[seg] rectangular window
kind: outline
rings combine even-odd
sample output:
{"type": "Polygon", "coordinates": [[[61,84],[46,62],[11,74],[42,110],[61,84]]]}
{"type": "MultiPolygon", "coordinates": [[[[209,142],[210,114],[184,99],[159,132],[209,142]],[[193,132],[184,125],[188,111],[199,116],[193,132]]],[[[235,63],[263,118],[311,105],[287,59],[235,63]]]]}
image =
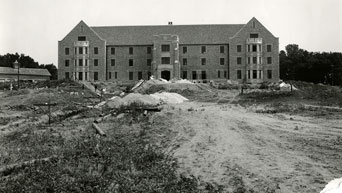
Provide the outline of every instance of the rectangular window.
{"type": "Polygon", "coordinates": [[[85,54],[88,54],[88,49],[89,48],[85,47],[85,54]]]}
{"type": "Polygon", "coordinates": [[[204,65],[206,65],[206,58],[202,58],[201,60],[201,64],[204,65]]]}
{"type": "Polygon", "coordinates": [[[162,57],[161,60],[161,64],[170,64],[170,57],[162,57]]]}
{"type": "Polygon", "coordinates": [[[98,79],[98,72],[94,72],[94,81],[97,81],[98,79]]]}
{"type": "Polygon", "coordinates": [[[69,72],[65,72],[65,79],[69,79],[70,77],[69,72]]]}
{"type": "Polygon", "coordinates": [[[251,78],[250,74],[251,76],[250,71],[249,69],[247,72],[247,78],[250,79],[251,78]]]}
{"type": "Polygon", "coordinates": [[[152,60],[151,59],[147,59],[147,66],[151,66],[152,62],[152,60]]]}
{"type": "Polygon", "coordinates": [[[252,52],[257,52],[257,45],[252,45],[252,52]]]}
{"type": "Polygon", "coordinates": [[[133,59],[129,59],[129,66],[133,66],[133,59]]]}
{"type": "Polygon", "coordinates": [[[183,79],[187,79],[187,71],[183,71],[183,74],[182,72],[183,76],[182,75],[183,79]]]}
{"type": "Polygon", "coordinates": [[[85,66],[88,66],[88,59],[85,59],[85,66]]]}
{"type": "Polygon", "coordinates": [[[267,45],[267,52],[271,52],[272,50],[272,45],[267,45]]]}
{"type": "Polygon", "coordinates": [[[129,80],[133,80],[133,72],[131,70],[129,73],[129,80]]]}
{"type": "Polygon", "coordinates": [[[250,45],[247,45],[247,51],[250,52],[250,45]]]}
{"type": "Polygon", "coordinates": [[[65,60],[65,67],[68,67],[70,62],[69,60],[65,60]]]}
{"type": "Polygon", "coordinates": [[[69,50],[70,52],[69,48],[65,48],[65,55],[69,55],[69,50]]]}
{"type": "Polygon", "coordinates": [[[149,46],[148,48],[147,46],[147,54],[151,54],[152,50],[153,49],[149,46]]]}
{"type": "Polygon", "coordinates": [[[227,78],[227,71],[225,69],[224,74],[224,78],[227,78]]]}
{"type": "Polygon", "coordinates": [[[86,37],[84,36],[78,36],[78,41],[86,41],[86,37]]]}
{"type": "Polygon", "coordinates": [[[267,57],[267,64],[272,64],[272,57],[267,57]]]}
{"type": "Polygon", "coordinates": [[[117,79],[117,72],[114,72],[114,78],[117,79]]]}
{"type": "Polygon", "coordinates": [[[207,79],[206,72],[207,71],[202,71],[201,74],[201,78],[202,80],[206,80],[207,79]]]}
{"type": "Polygon", "coordinates": [[[250,36],[250,38],[258,38],[258,34],[256,33],[251,33],[250,36]]]}
{"type": "Polygon", "coordinates": [[[166,44],[162,44],[164,45],[161,45],[161,51],[164,52],[170,52],[170,45],[166,44]]]}
{"type": "Polygon", "coordinates": [[[78,74],[78,80],[83,80],[83,74],[84,73],[80,72],[78,74]]]}
{"type": "Polygon", "coordinates": [[[248,64],[251,64],[251,58],[250,57],[246,58],[248,59],[248,64]]]}
{"type": "Polygon", "coordinates": [[[257,79],[257,70],[253,70],[253,77],[251,78],[256,79],[257,79]]]}
{"type": "Polygon", "coordinates": [[[140,70],[138,73],[138,80],[144,79],[142,77],[142,72],[140,70]]]}
{"type": "Polygon", "coordinates": [[[268,79],[272,79],[272,70],[267,70],[267,77],[268,79]]]}
{"type": "Polygon", "coordinates": [[[187,65],[187,58],[183,58],[183,65],[187,65]]]}
{"type": "Polygon", "coordinates": [[[77,47],[75,47],[74,49],[74,53],[76,56],[77,52],[77,47]]]}
{"type": "Polygon", "coordinates": [[[83,59],[79,59],[79,66],[83,66],[83,59]]]}
{"type": "Polygon", "coordinates": [[[133,55],[133,47],[129,47],[129,55],[133,55]]]}
{"type": "Polygon", "coordinates": [[[257,71],[259,72],[259,79],[262,79],[262,71],[261,70],[257,71]]]}
{"type": "Polygon", "coordinates": [[[108,72],[108,78],[111,79],[111,72],[108,72]]]}
{"type": "Polygon", "coordinates": [[[253,57],[252,60],[253,58],[253,64],[257,64],[257,57],[253,57]]]}
{"type": "Polygon", "coordinates": [[[241,57],[237,57],[237,64],[242,64],[242,58],[241,57]]]}
{"type": "Polygon", "coordinates": [[[89,73],[85,72],[85,76],[84,79],[87,80],[88,80],[88,74],[89,73]]]}
{"type": "Polygon", "coordinates": [[[78,50],[79,50],[79,54],[83,54],[83,47],[79,47],[78,50]]]}
{"type": "Polygon", "coordinates": [[[197,72],[196,71],[192,71],[192,79],[195,80],[197,79],[197,72]]]}
{"type": "Polygon", "coordinates": [[[224,65],[225,63],[225,59],[224,58],[220,58],[220,65],[224,65]]]}
{"type": "Polygon", "coordinates": [[[147,73],[147,74],[149,80],[152,74],[149,70],[147,73]]]}
{"type": "Polygon", "coordinates": [[[98,66],[98,59],[94,59],[94,66],[98,66]]]}
{"type": "Polygon", "coordinates": [[[187,53],[187,47],[184,46],[183,49],[183,54],[187,53]]]}
{"type": "Polygon", "coordinates": [[[237,45],[237,52],[241,52],[242,50],[242,46],[241,45],[237,45]]]}
{"type": "Polygon", "coordinates": [[[94,54],[97,55],[98,53],[98,47],[94,47],[94,54]]]}
{"type": "Polygon", "coordinates": [[[225,47],[224,46],[220,46],[220,53],[224,53],[225,49],[225,47]]]}
{"type": "Polygon", "coordinates": [[[205,53],[206,51],[206,46],[201,46],[201,53],[205,53]]]}
{"type": "Polygon", "coordinates": [[[111,59],[111,66],[115,66],[115,59],[111,59]]]}
{"type": "Polygon", "coordinates": [[[241,70],[237,70],[237,79],[241,79],[242,77],[242,75],[241,70]]]}
{"type": "Polygon", "coordinates": [[[111,48],[111,55],[115,55],[115,48],[111,48]]]}
{"type": "Polygon", "coordinates": [[[216,71],[218,72],[217,77],[220,78],[221,78],[221,71],[220,70],[216,71]]]}

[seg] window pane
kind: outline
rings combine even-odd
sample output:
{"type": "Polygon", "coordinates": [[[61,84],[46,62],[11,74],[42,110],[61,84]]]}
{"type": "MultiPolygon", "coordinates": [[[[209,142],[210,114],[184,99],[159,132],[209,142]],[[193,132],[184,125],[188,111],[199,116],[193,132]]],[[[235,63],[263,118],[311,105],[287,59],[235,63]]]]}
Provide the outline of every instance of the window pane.
{"type": "Polygon", "coordinates": [[[164,64],[170,64],[170,57],[162,57],[161,59],[161,63],[164,64]]]}
{"type": "Polygon", "coordinates": [[[220,58],[220,65],[224,65],[225,61],[225,59],[224,58],[220,58]]]}
{"type": "Polygon", "coordinates": [[[170,50],[170,45],[162,45],[161,47],[161,51],[164,52],[169,52],[170,50]]]}
{"type": "Polygon", "coordinates": [[[237,45],[237,52],[241,52],[241,45],[237,45]]]}
{"type": "Polygon", "coordinates": [[[237,64],[242,64],[242,59],[243,58],[239,57],[237,59],[237,64]]]}
{"type": "Polygon", "coordinates": [[[187,53],[187,47],[183,47],[183,53],[187,53]]]}
{"type": "Polygon", "coordinates": [[[111,48],[111,54],[114,55],[115,53],[115,48],[111,48]]]}
{"type": "Polygon", "coordinates": [[[224,49],[225,51],[224,47],[225,46],[220,46],[220,53],[224,53],[224,49]]]}
{"type": "Polygon", "coordinates": [[[78,41],[86,41],[86,37],[84,36],[78,36],[78,41]]]}
{"type": "Polygon", "coordinates": [[[201,49],[201,53],[205,53],[206,51],[206,46],[202,46],[201,49]]]}
{"type": "Polygon", "coordinates": [[[183,65],[187,65],[187,59],[185,58],[183,58],[183,65]]]}
{"type": "Polygon", "coordinates": [[[132,55],[133,55],[133,47],[129,47],[129,54],[132,55]]]}
{"type": "Polygon", "coordinates": [[[202,58],[201,60],[201,64],[204,65],[206,65],[206,58],[202,58]]]}

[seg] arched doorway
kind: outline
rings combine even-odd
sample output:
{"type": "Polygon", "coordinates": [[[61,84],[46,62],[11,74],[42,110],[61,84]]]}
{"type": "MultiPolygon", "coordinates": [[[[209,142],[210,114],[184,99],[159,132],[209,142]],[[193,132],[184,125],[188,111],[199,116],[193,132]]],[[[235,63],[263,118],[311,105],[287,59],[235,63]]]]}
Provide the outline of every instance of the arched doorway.
{"type": "Polygon", "coordinates": [[[161,78],[168,80],[170,80],[170,78],[171,74],[169,70],[163,70],[165,71],[161,71],[161,78]]]}

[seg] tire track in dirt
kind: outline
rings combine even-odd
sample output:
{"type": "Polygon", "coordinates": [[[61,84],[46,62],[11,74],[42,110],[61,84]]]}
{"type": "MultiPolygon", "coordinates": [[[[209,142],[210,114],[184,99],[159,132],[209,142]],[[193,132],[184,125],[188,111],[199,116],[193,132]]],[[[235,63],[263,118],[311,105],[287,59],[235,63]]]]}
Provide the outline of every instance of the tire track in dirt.
{"type": "Polygon", "coordinates": [[[177,132],[183,138],[178,143],[176,139],[172,144],[177,146],[174,151],[174,155],[179,161],[183,172],[195,175],[207,181],[214,182],[225,186],[226,190],[232,190],[232,179],[236,176],[241,176],[247,188],[257,191],[263,191],[270,187],[275,190],[279,187],[281,192],[319,192],[324,186],[336,173],[329,169],[329,164],[339,164],[333,161],[323,162],[317,159],[312,159],[308,153],[310,148],[305,149],[300,142],[293,139],[305,139],[318,140],[325,136],[338,131],[335,124],[320,123],[301,117],[296,117],[292,120],[286,119],[280,119],[276,116],[253,113],[239,106],[233,105],[221,105],[206,103],[189,102],[175,107],[181,109],[183,113],[172,116],[172,122],[171,129],[177,132]],[[321,130],[322,126],[329,126],[327,130],[321,130]]]}

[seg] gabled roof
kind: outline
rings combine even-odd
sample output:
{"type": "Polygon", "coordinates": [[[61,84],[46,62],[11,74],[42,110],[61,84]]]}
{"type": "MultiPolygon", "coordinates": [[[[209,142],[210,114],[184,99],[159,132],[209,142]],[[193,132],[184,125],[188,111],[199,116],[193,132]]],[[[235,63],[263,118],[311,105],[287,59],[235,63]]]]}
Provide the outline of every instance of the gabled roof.
{"type": "Polygon", "coordinates": [[[215,25],[172,25],[150,26],[120,26],[98,27],[91,27],[101,38],[106,40],[108,45],[149,45],[153,44],[153,35],[167,34],[178,35],[179,37],[180,44],[220,44],[229,42],[229,37],[233,37],[245,24],[217,24],[215,25]]]}
{"type": "MultiPolygon", "coordinates": [[[[27,75],[44,76],[51,76],[51,75],[47,69],[31,68],[20,68],[19,70],[19,74],[22,75],[27,75]]],[[[18,73],[18,69],[9,67],[0,67],[0,74],[6,74],[17,75],[18,73]]]]}

